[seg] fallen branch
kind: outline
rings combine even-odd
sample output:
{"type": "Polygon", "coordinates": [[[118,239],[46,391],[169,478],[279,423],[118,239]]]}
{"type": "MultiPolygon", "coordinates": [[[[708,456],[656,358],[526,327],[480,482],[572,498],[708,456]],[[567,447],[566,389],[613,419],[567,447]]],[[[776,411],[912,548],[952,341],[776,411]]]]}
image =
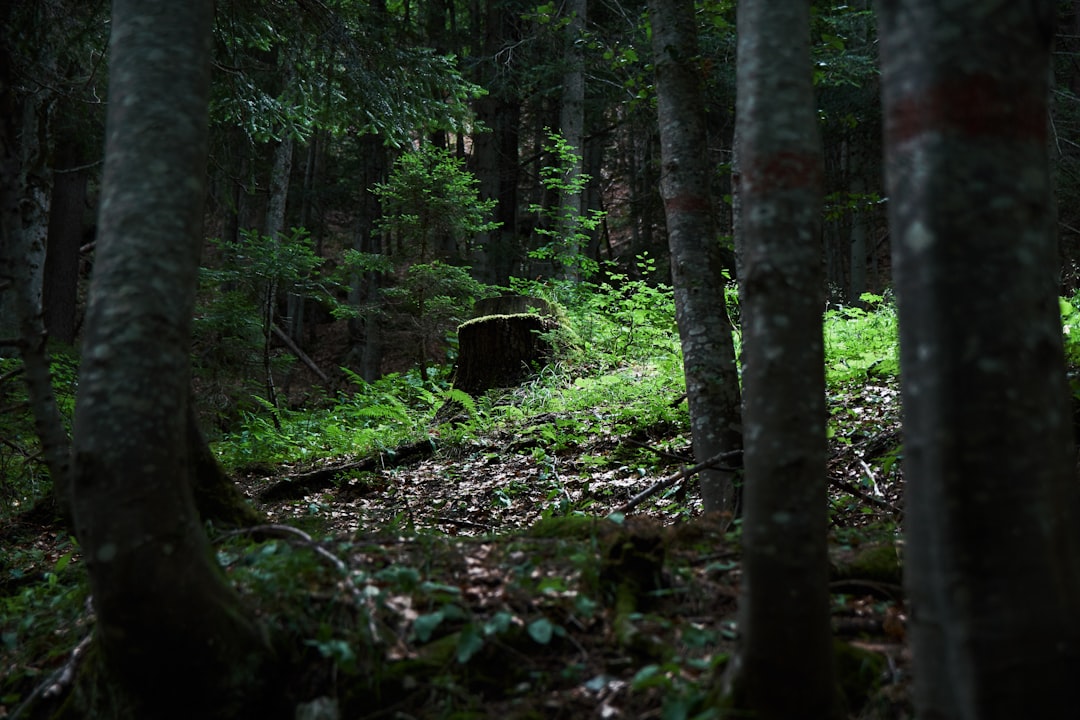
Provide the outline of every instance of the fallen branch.
{"type": "Polygon", "coordinates": [[[638,448],[646,450],[655,454],[660,457],[676,462],[681,463],[689,462],[688,458],[682,455],[673,453],[656,448],[646,443],[631,439],[625,441],[638,448]]]}
{"type": "Polygon", "coordinates": [[[720,453],[702,462],[682,470],[662,480],[635,496],[612,512],[627,514],[654,494],[671,486],[683,479],[697,474],[708,468],[714,468],[733,472],[739,468],[720,465],[722,461],[742,456],[742,449],[720,453]]]}
{"type": "Polygon", "coordinates": [[[279,338],[294,355],[316,374],[323,383],[328,383],[329,379],[327,376],[301,348],[285,333],[275,324],[272,324],[271,329],[275,336],[279,338]]]}
{"type": "Polygon", "coordinates": [[[836,479],[830,481],[830,485],[841,490],[866,502],[897,515],[901,514],[901,510],[892,504],[871,495],[863,491],[851,483],[844,480],[836,479]]]}
{"type": "Polygon", "coordinates": [[[61,667],[49,675],[45,681],[36,686],[30,694],[14,712],[11,716],[12,720],[29,715],[32,705],[40,698],[47,699],[59,696],[71,688],[74,682],[79,664],[93,637],[93,632],[84,637],[71,652],[68,658],[61,667]]]}
{"type": "Polygon", "coordinates": [[[299,498],[309,493],[321,490],[332,486],[342,473],[357,473],[376,470],[387,467],[394,467],[429,457],[436,448],[435,438],[427,438],[355,461],[320,468],[301,474],[293,475],[270,486],[257,495],[260,502],[276,501],[299,498]]]}

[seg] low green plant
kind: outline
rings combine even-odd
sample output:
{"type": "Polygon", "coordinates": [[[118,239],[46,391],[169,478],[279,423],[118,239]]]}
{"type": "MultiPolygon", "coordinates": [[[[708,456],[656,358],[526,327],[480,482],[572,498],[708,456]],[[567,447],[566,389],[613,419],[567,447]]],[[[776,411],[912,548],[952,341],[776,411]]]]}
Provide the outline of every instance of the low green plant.
{"type": "MultiPolygon", "coordinates": [[[[47,496],[51,490],[51,481],[46,467],[40,456],[40,442],[30,408],[26,385],[22,378],[22,361],[16,358],[0,358],[0,437],[5,441],[0,443],[0,526],[7,516],[30,508],[37,499],[47,496]]],[[[53,392],[65,429],[69,434],[78,383],[78,369],[79,359],[74,349],[65,347],[50,347],[51,361],[50,367],[53,392]]]]}
{"type": "Polygon", "coordinates": [[[827,381],[831,385],[854,381],[864,381],[876,378],[895,378],[899,373],[898,320],[894,304],[883,296],[865,292],[860,298],[866,307],[843,306],[827,310],[824,316],[824,331],[827,381]]]}
{"type": "Polygon", "coordinates": [[[670,284],[652,280],[658,273],[655,259],[643,252],[636,259],[637,279],[631,279],[628,273],[617,270],[614,265],[609,266],[606,278],[598,282],[588,281],[552,280],[541,282],[511,278],[511,288],[515,293],[540,297],[561,309],[567,326],[554,331],[553,345],[569,351],[567,359],[576,365],[596,368],[602,370],[621,367],[638,362],[655,363],[680,354],[679,336],[675,320],[674,296],[670,284]]]}
{"type": "Polygon", "coordinates": [[[85,604],[90,592],[86,575],[73,561],[77,551],[74,540],[60,542],[49,550],[62,553],[55,561],[49,562],[37,546],[26,550],[16,547],[0,561],[1,587],[16,589],[0,594],[0,666],[5,667],[5,673],[0,673],[0,705],[18,706],[43,679],[41,675],[43,666],[55,666],[88,635],[85,604]]]}
{"type": "MultiPolygon", "coordinates": [[[[229,469],[259,464],[310,462],[323,458],[363,455],[386,450],[427,437],[439,410],[448,402],[458,402],[476,424],[485,421],[484,410],[472,397],[451,387],[446,373],[428,373],[426,379],[418,369],[401,374],[392,373],[371,384],[347,368],[341,369],[354,384],[352,392],[342,393],[325,407],[296,410],[280,408],[256,396],[257,407],[243,413],[239,429],[226,435],[214,444],[218,459],[229,469]]],[[[462,438],[472,426],[455,430],[457,439],[462,438]]]]}
{"type": "Polygon", "coordinates": [[[1080,366],[1080,290],[1070,296],[1059,298],[1064,345],[1067,364],[1071,367],[1080,366]]]}

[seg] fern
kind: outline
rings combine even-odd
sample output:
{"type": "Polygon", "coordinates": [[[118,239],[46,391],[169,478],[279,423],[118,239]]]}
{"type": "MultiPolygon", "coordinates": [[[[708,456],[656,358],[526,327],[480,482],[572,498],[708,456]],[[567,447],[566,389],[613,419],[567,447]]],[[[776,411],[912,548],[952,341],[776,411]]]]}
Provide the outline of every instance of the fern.
{"type": "Polygon", "coordinates": [[[395,397],[386,394],[382,399],[386,402],[375,404],[364,403],[362,399],[350,408],[350,415],[377,420],[385,420],[410,424],[409,408],[401,401],[395,397]]]}
{"type": "Polygon", "coordinates": [[[445,401],[456,402],[462,406],[470,417],[474,418],[481,414],[478,410],[475,400],[467,393],[457,388],[450,388],[445,391],[445,401]]]}

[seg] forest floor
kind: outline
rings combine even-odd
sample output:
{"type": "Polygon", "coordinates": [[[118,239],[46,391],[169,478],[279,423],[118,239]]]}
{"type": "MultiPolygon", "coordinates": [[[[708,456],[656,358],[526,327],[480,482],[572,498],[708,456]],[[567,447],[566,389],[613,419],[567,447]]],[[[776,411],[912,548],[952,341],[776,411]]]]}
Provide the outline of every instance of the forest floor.
{"type": "MultiPolygon", "coordinates": [[[[693,478],[672,483],[629,512],[612,514],[635,495],[681,469],[688,453],[685,429],[666,423],[625,434],[597,432],[551,442],[569,418],[549,413],[527,418],[512,431],[492,428],[466,442],[443,446],[434,429],[429,441],[374,457],[323,461],[319,467],[248,467],[236,480],[268,519],[264,527],[214,536],[220,562],[253,611],[289,641],[287,696],[298,705],[297,718],[719,718],[707,695],[733,650],[740,579],[739,535],[721,518],[701,517],[693,478]],[[636,461],[642,454],[656,456],[650,465],[636,461]]],[[[849,718],[911,718],[904,609],[900,580],[902,481],[899,461],[899,393],[893,381],[858,385],[830,395],[830,537],[832,617],[835,636],[844,643],[836,658],[849,718]]],[[[64,670],[94,625],[83,582],[72,578],[80,562],[71,540],[54,526],[26,516],[3,532],[5,543],[22,550],[8,559],[0,609],[23,614],[2,620],[0,718],[13,717],[31,694],[64,693],[64,670]]]]}

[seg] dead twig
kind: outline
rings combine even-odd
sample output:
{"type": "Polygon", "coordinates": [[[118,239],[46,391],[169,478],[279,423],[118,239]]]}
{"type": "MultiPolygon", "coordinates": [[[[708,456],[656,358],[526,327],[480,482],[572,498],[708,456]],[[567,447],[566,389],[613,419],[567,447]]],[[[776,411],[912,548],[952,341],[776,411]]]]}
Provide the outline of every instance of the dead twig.
{"type": "Polygon", "coordinates": [[[830,480],[830,485],[875,506],[888,511],[896,515],[901,514],[901,510],[895,506],[888,502],[875,497],[864,491],[847,481],[839,479],[830,480]]]}
{"type": "Polygon", "coordinates": [[[686,463],[691,460],[684,456],[656,448],[646,443],[631,439],[625,441],[638,448],[646,450],[655,454],[660,457],[680,463],[686,463]]]}
{"type": "Polygon", "coordinates": [[[329,378],[309,356],[284,332],[275,324],[272,324],[271,329],[274,335],[286,345],[290,352],[304,363],[324,384],[329,382],[329,378]]]}
{"type": "Polygon", "coordinates": [[[49,698],[59,696],[73,684],[80,659],[84,654],[92,639],[92,633],[82,639],[72,651],[64,665],[51,674],[44,682],[38,685],[14,712],[11,716],[12,720],[16,720],[24,715],[38,698],[49,698]]]}
{"type": "Polygon", "coordinates": [[[617,508],[614,512],[624,514],[630,512],[645,500],[658,492],[671,486],[683,479],[697,474],[706,469],[713,468],[729,471],[735,471],[740,468],[719,465],[723,461],[741,457],[742,449],[720,453],[693,466],[684,469],[662,480],[635,496],[625,503],[617,508]]]}

